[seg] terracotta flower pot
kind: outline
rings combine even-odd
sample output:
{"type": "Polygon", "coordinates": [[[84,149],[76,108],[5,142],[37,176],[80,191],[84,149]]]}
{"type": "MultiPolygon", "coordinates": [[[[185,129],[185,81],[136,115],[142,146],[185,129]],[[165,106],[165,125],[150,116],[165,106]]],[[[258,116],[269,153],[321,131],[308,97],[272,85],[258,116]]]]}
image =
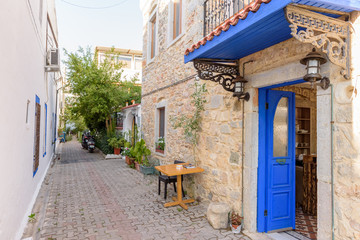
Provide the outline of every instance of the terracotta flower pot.
{"type": "Polygon", "coordinates": [[[140,164],[137,162],[135,162],[135,166],[136,170],[140,172],[140,164]]]}
{"type": "Polygon", "coordinates": [[[115,155],[119,155],[120,153],[121,148],[114,148],[114,153],[115,155]]]}
{"type": "Polygon", "coordinates": [[[130,165],[130,160],[129,156],[125,156],[125,160],[128,165],[130,165]]]}
{"type": "Polygon", "coordinates": [[[129,157],[130,164],[128,165],[131,165],[135,163],[135,158],[133,158],[129,157]]]}
{"type": "Polygon", "coordinates": [[[158,149],[157,147],[156,152],[158,152],[164,154],[164,150],[158,149]]]}

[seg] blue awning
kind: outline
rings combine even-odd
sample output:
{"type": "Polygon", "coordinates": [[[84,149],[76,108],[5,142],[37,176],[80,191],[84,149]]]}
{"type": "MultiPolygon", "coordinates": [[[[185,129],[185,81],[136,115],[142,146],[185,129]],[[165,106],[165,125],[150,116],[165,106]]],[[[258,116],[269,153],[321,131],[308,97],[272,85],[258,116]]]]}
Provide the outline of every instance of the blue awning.
{"type": "Polygon", "coordinates": [[[303,0],[273,0],[266,4],[262,4],[257,12],[249,12],[248,16],[244,20],[240,20],[236,25],[232,26],[226,31],[221,32],[220,36],[215,36],[211,41],[207,41],[205,45],[202,45],[197,49],[184,56],[184,63],[200,58],[213,59],[219,59],[234,60],[239,59],[259,51],[291,38],[289,24],[286,19],[284,9],[288,4],[293,3],[301,4],[323,8],[345,12],[350,12],[356,10],[360,10],[360,1],[356,0],[319,0],[315,1],[303,0]]]}

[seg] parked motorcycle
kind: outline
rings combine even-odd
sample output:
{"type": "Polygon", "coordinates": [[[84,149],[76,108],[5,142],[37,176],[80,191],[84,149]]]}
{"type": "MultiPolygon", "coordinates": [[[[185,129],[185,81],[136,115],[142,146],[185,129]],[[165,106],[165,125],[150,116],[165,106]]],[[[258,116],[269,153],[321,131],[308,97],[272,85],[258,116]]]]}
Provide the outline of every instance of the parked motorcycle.
{"type": "Polygon", "coordinates": [[[93,137],[91,136],[89,137],[88,138],[88,143],[87,141],[88,151],[91,153],[93,153],[95,148],[95,141],[93,137]]]}
{"type": "Polygon", "coordinates": [[[81,145],[82,143],[82,148],[84,149],[88,149],[88,142],[90,135],[90,133],[88,132],[84,132],[82,135],[82,141],[81,145]]]}

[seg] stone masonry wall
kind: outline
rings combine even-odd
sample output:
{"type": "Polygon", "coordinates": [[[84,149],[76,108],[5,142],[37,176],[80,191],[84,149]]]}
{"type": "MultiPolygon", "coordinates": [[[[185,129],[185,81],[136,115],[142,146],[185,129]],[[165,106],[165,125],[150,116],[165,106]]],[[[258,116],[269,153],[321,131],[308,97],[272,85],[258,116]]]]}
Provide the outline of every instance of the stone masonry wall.
{"type": "MultiPolygon", "coordinates": [[[[242,167],[244,163],[244,200],[245,228],[256,231],[257,156],[258,128],[258,88],[277,83],[299,79],[305,74],[305,67],[298,62],[313,48],[310,44],[302,44],[294,39],[291,39],[241,59],[240,64],[249,60],[255,61],[246,65],[245,76],[249,81],[246,86],[251,95],[250,101],[245,103],[245,118],[243,119],[242,103],[233,98],[231,93],[227,92],[218,84],[211,82],[205,83],[208,90],[206,108],[203,114],[203,123],[195,158],[198,165],[204,168],[206,172],[187,177],[185,187],[190,194],[204,200],[221,201],[227,202],[236,211],[241,212],[241,197],[242,167]],[[243,159],[242,146],[243,126],[245,138],[244,144],[245,150],[243,159]]],[[[192,63],[184,64],[183,59],[184,50],[202,37],[202,0],[186,1],[185,34],[169,47],[167,42],[168,8],[168,1],[158,0],[159,37],[158,54],[152,62],[144,62],[143,74],[142,127],[144,139],[152,151],[152,157],[158,158],[163,164],[177,160],[194,161],[192,146],[184,140],[182,131],[173,129],[169,119],[179,113],[190,114],[193,110],[190,103],[195,71],[192,63]],[[166,143],[165,154],[155,153],[155,127],[156,105],[161,102],[166,102],[166,143]]],[[[334,87],[334,126],[335,222],[336,239],[356,239],[360,238],[360,166],[359,150],[360,146],[360,102],[356,88],[359,72],[355,67],[360,65],[360,56],[354,53],[360,52],[359,41],[353,41],[358,36],[353,35],[352,48],[353,48],[352,61],[354,69],[352,80],[345,80],[340,74],[340,68],[328,62],[322,68],[322,74],[329,77],[334,87]]],[[[331,180],[330,141],[331,93],[330,88],[325,91],[318,88],[318,154],[322,156],[318,165],[318,179],[319,239],[328,239],[331,235],[331,180]]],[[[358,13],[353,13],[351,18],[358,33],[360,32],[358,13]]],[[[147,60],[147,24],[144,24],[144,55],[147,60]]],[[[149,16],[151,6],[144,13],[145,23],[149,16]]]]}
{"type": "MultiPolygon", "coordinates": [[[[183,131],[179,129],[174,129],[169,120],[172,116],[176,116],[180,113],[185,114],[191,114],[193,110],[190,97],[193,92],[194,76],[196,72],[192,63],[184,64],[183,59],[185,48],[202,38],[203,17],[202,1],[190,1],[183,1],[186,5],[185,28],[184,34],[179,40],[169,47],[167,39],[168,11],[168,1],[158,1],[159,36],[158,49],[158,54],[150,63],[146,63],[148,26],[144,26],[144,54],[145,58],[142,85],[143,89],[142,110],[143,135],[146,142],[152,151],[152,157],[159,159],[161,163],[171,163],[175,160],[194,161],[193,148],[183,137],[183,131]],[[155,131],[156,105],[161,102],[166,102],[166,145],[164,154],[155,153],[155,131]],[[158,89],[171,85],[189,77],[190,79],[174,86],[157,91],[158,89]]],[[[242,126],[241,103],[232,97],[231,93],[224,91],[222,87],[209,81],[206,85],[208,91],[206,95],[207,103],[203,118],[203,124],[196,153],[196,161],[198,165],[204,168],[206,172],[192,176],[186,176],[185,188],[190,195],[195,195],[203,200],[223,201],[227,202],[240,212],[241,200],[241,130],[242,126]]],[[[148,19],[150,12],[144,12],[144,18],[148,19]]],[[[154,3],[148,9],[154,8],[154,3]]]]}
{"type": "Polygon", "coordinates": [[[360,109],[359,88],[360,62],[360,44],[359,40],[360,26],[360,12],[353,12],[350,19],[356,32],[352,34],[352,77],[349,81],[337,76],[334,86],[335,103],[334,108],[334,153],[335,169],[334,173],[335,181],[335,233],[336,239],[360,239],[360,145],[360,109]]]}

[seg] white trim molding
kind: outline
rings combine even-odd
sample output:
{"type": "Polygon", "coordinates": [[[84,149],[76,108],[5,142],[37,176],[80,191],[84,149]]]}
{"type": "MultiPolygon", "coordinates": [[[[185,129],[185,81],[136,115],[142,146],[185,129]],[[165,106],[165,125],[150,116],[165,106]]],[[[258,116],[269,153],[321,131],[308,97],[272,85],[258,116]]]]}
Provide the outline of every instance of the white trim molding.
{"type": "Polygon", "coordinates": [[[148,30],[147,38],[148,36],[146,56],[147,60],[147,64],[151,63],[155,58],[158,54],[158,46],[159,36],[158,38],[159,20],[158,8],[157,5],[151,13],[147,22],[148,26],[147,28],[148,30]],[[151,27],[151,22],[154,17],[156,18],[155,21],[156,26],[155,33],[156,38],[155,39],[155,43],[154,56],[155,57],[151,58],[151,41],[152,35],[151,37],[152,32],[151,27]]]}
{"type": "Polygon", "coordinates": [[[174,0],[169,0],[168,7],[168,19],[167,38],[167,46],[168,48],[178,41],[184,34],[185,30],[185,22],[186,18],[185,17],[186,11],[185,4],[185,0],[182,0],[181,13],[181,33],[175,38],[173,38],[173,18],[174,10],[173,6],[174,0]]]}

